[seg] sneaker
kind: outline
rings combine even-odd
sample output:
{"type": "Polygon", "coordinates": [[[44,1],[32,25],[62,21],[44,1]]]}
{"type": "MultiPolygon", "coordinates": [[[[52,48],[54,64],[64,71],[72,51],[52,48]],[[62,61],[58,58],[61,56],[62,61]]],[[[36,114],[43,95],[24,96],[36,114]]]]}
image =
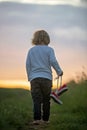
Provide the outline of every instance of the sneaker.
{"type": "Polygon", "coordinates": [[[42,124],[49,124],[50,122],[51,121],[46,121],[42,120],[42,124]]]}
{"type": "Polygon", "coordinates": [[[59,88],[57,94],[58,92],[58,96],[59,96],[64,92],[68,90],[68,86],[67,88],[66,84],[65,84],[59,88]]]}
{"type": "Polygon", "coordinates": [[[34,120],[33,123],[35,125],[40,125],[41,124],[41,120],[34,120]]]}
{"type": "Polygon", "coordinates": [[[54,92],[53,91],[50,95],[51,98],[57,103],[61,105],[64,103],[59,99],[58,95],[54,92]]]}

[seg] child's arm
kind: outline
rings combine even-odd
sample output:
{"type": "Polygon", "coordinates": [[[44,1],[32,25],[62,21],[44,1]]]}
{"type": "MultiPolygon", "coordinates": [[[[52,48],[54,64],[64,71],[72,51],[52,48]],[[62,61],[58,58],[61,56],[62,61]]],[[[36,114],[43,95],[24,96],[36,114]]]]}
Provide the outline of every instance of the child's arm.
{"type": "Polygon", "coordinates": [[[63,72],[59,65],[57,60],[56,59],[55,54],[53,48],[50,53],[50,62],[52,66],[55,70],[58,76],[62,76],[63,74],[63,72]]]}
{"type": "Polygon", "coordinates": [[[28,80],[29,82],[29,76],[31,67],[30,62],[29,53],[28,53],[26,61],[26,69],[28,80]]]}

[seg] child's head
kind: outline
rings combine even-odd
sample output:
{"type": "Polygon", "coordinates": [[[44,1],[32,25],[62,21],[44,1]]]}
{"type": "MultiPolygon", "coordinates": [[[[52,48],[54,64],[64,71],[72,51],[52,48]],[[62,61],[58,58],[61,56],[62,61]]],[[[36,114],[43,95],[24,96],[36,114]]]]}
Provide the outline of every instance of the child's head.
{"type": "Polygon", "coordinates": [[[48,34],[45,30],[39,30],[35,32],[32,40],[32,44],[37,45],[43,45],[41,44],[45,45],[48,45],[50,42],[50,38],[48,34]]]}

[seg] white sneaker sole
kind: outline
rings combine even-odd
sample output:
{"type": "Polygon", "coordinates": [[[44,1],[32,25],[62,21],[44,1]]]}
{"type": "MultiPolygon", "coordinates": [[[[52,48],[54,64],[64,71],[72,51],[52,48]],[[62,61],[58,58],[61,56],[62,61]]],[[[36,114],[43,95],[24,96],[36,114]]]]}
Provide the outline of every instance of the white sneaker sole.
{"type": "Polygon", "coordinates": [[[58,90],[58,96],[59,96],[64,93],[64,92],[68,90],[68,87],[64,88],[60,90],[58,90]]]}
{"type": "Polygon", "coordinates": [[[57,103],[61,105],[64,103],[52,94],[50,94],[50,97],[57,103]]]}

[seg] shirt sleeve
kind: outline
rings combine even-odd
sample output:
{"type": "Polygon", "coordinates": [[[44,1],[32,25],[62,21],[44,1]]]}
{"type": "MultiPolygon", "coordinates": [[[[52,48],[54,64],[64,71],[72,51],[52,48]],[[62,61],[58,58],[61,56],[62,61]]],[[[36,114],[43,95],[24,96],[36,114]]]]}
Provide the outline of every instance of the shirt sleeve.
{"type": "Polygon", "coordinates": [[[53,67],[59,77],[63,72],[62,69],[61,69],[59,64],[57,60],[56,59],[55,54],[53,49],[51,49],[50,54],[50,63],[52,67],[53,67]]]}
{"type": "Polygon", "coordinates": [[[31,66],[30,60],[29,51],[27,56],[26,63],[26,69],[28,80],[29,82],[29,77],[31,66]]]}

